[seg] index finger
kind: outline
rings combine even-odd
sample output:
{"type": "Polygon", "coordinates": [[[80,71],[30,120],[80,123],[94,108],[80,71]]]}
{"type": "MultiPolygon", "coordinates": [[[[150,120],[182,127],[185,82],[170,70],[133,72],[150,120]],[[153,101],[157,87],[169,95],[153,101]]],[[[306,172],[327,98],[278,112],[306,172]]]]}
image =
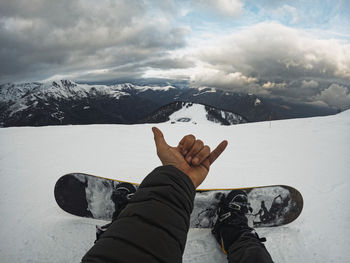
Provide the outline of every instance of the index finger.
{"type": "Polygon", "coordinates": [[[211,153],[208,158],[208,159],[210,163],[210,165],[219,157],[226,148],[228,144],[228,141],[225,140],[221,142],[211,153]]]}

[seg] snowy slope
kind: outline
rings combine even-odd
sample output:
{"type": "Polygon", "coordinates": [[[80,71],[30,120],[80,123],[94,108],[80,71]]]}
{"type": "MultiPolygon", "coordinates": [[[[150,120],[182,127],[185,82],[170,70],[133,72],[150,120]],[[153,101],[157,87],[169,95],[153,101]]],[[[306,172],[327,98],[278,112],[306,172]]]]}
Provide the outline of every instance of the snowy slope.
{"type": "Polygon", "coordinates": [[[243,123],[247,122],[239,115],[234,113],[216,109],[211,107],[200,104],[187,103],[183,103],[183,107],[169,116],[169,123],[174,124],[180,122],[190,122],[194,124],[209,124],[210,122],[223,125],[221,124],[224,120],[228,125],[243,123]],[[210,111],[214,111],[214,114],[210,112],[210,111]],[[213,115],[216,113],[218,116],[213,115]]]}
{"type": "MultiPolygon", "coordinates": [[[[173,125],[166,123],[158,125],[163,131],[169,143],[175,145],[184,134],[193,133],[213,147],[223,139],[228,139],[229,143],[228,149],[214,165],[207,179],[201,187],[237,187],[272,184],[285,184],[294,186],[303,194],[305,205],[300,218],[287,226],[275,228],[259,229],[259,234],[267,238],[266,245],[276,262],[350,262],[350,209],[348,205],[350,198],[350,146],[350,110],[334,116],[245,124],[230,126],[222,126],[203,123],[196,125],[189,123],[180,123],[173,125]]],[[[92,246],[95,236],[95,224],[105,222],[71,216],[60,210],[55,203],[53,192],[55,182],[63,174],[76,171],[97,174],[102,176],[137,182],[160,163],[156,156],[150,125],[91,125],[87,126],[70,126],[31,128],[0,128],[0,216],[1,238],[0,252],[1,262],[78,262],[83,254],[92,246]]],[[[190,230],[183,262],[227,262],[208,230],[190,230]]]]}
{"type": "Polygon", "coordinates": [[[170,123],[183,122],[190,122],[194,124],[204,124],[208,123],[208,121],[206,117],[207,113],[204,105],[197,104],[189,106],[185,105],[181,110],[175,112],[171,115],[169,117],[169,121],[170,123]]]}
{"type": "Polygon", "coordinates": [[[211,123],[217,125],[232,125],[244,123],[248,123],[245,118],[238,114],[220,109],[206,105],[189,102],[176,101],[163,106],[158,109],[145,117],[139,120],[139,123],[160,123],[167,122],[172,124],[181,123],[185,122],[195,124],[204,124],[208,125],[211,123]]]}

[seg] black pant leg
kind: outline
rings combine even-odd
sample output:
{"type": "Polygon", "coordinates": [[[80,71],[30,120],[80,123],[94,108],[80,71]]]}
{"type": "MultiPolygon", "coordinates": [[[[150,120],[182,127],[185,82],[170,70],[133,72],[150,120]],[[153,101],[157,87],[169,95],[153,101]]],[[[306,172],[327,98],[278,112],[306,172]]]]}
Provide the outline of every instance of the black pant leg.
{"type": "Polygon", "coordinates": [[[229,249],[228,254],[228,262],[231,263],[273,263],[272,259],[269,253],[262,242],[255,237],[249,234],[247,235],[244,234],[239,237],[237,241],[234,242],[229,249]]]}

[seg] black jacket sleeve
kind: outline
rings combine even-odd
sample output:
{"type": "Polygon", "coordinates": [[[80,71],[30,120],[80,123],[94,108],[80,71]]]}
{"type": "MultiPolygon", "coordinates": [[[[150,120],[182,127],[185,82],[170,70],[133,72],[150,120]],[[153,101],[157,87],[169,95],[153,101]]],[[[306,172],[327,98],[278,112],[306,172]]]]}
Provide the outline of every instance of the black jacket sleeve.
{"type": "Polygon", "coordinates": [[[192,182],[188,176],[172,166],[163,166],[157,168],[153,171],[144,179],[135,195],[119,216],[83,258],[82,262],[165,262],[182,262],[182,256],[185,246],[193,204],[195,193],[195,189],[192,182]]]}

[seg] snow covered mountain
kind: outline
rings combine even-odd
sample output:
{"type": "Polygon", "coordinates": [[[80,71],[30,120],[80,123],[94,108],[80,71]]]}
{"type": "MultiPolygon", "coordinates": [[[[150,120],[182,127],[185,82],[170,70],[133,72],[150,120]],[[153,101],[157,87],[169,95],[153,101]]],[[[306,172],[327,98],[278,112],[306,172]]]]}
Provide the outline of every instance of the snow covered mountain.
{"type": "Polygon", "coordinates": [[[78,84],[68,80],[62,80],[43,83],[5,84],[0,85],[0,126],[37,126],[71,124],[131,124],[140,123],[140,119],[145,119],[149,114],[170,103],[178,101],[190,102],[202,104],[219,109],[223,109],[227,112],[233,112],[242,116],[249,122],[262,121],[272,119],[281,119],[293,117],[305,117],[305,111],[315,115],[331,114],[331,111],[321,111],[317,108],[308,108],[300,110],[300,106],[287,105],[278,105],[283,102],[271,103],[267,98],[259,98],[254,95],[230,92],[213,88],[177,88],[171,85],[163,86],[140,86],[127,83],[115,85],[96,85],[78,84]]]}
{"type": "MultiPolygon", "coordinates": [[[[206,99],[205,96],[209,93],[216,95],[216,90],[212,89],[178,89],[172,86],[153,87],[149,86],[138,86],[130,84],[110,85],[112,86],[100,85],[96,85],[78,84],[68,80],[63,80],[46,83],[6,84],[0,86],[0,124],[3,126],[35,126],[69,124],[94,124],[98,123],[113,124],[125,124],[140,123],[140,119],[145,120],[148,115],[164,105],[178,100],[189,101],[195,100],[204,101],[213,100],[212,96],[206,99]]],[[[227,93],[226,97],[230,97],[231,102],[238,101],[243,111],[243,104],[247,108],[258,108],[256,102],[258,99],[254,97],[227,93]]],[[[227,124],[234,123],[230,120],[225,121],[221,120],[227,124]]],[[[231,115],[227,113],[227,117],[232,119],[231,115]]],[[[217,104],[214,99],[213,104],[217,104]]]]}
{"type": "Polygon", "coordinates": [[[135,86],[129,83],[118,85],[113,85],[109,86],[105,85],[96,85],[78,84],[69,80],[60,80],[51,82],[41,83],[33,82],[35,83],[11,84],[5,84],[0,86],[0,102],[16,102],[19,100],[24,99],[24,101],[36,98],[39,99],[55,99],[59,100],[70,99],[77,99],[87,98],[90,96],[106,96],[118,99],[122,96],[130,96],[130,94],[135,94],[140,92],[144,92],[148,90],[161,91],[166,91],[176,88],[169,86],[163,87],[135,86]]]}
{"type": "Polygon", "coordinates": [[[169,122],[173,124],[178,123],[189,122],[195,124],[211,122],[216,123],[223,125],[231,125],[243,123],[248,122],[243,117],[237,114],[230,112],[218,109],[205,105],[188,102],[174,102],[169,104],[162,107],[145,118],[140,120],[141,123],[154,123],[169,122]]]}
{"type": "MultiPolygon", "coordinates": [[[[116,85],[112,86],[98,85],[94,86],[74,83],[68,80],[62,80],[48,83],[14,84],[8,84],[0,86],[0,124],[2,121],[2,126],[34,126],[68,124],[118,123],[134,123],[147,112],[155,110],[156,106],[138,96],[134,93],[145,92],[152,87],[136,87],[130,84],[116,85]]],[[[154,88],[155,91],[168,91],[170,87],[154,88]]]]}
{"type": "MultiPolygon", "coordinates": [[[[350,147],[350,110],[333,116],[253,123],[231,126],[214,125],[209,121],[194,126],[191,122],[180,125],[168,123],[156,124],[163,131],[165,138],[170,145],[176,146],[183,136],[191,133],[213,148],[223,139],[228,139],[229,145],[221,157],[215,162],[201,188],[220,188],[280,184],[290,185],[298,189],[303,195],[305,206],[299,218],[290,224],[281,227],[257,229],[259,235],[267,239],[266,246],[276,263],[325,262],[350,263],[350,209],[348,205],[350,198],[350,147]]],[[[55,182],[64,174],[71,172],[83,172],[126,181],[139,182],[152,170],[160,164],[155,148],[150,124],[138,125],[91,125],[36,127],[16,127],[0,129],[0,189],[1,263],[28,262],[44,263],[79,262],[82,256],[92,246],[95,239],[95,225],[107,223],[103,221],[75,217],[64,212],[56,204],[53,193],[55,182]]],[[[201,262],[206,263],[227,263],[226,257],[212,235],[210,230],[196,230],[190,229],[182,262],[187,263],[201,262]]]]}

